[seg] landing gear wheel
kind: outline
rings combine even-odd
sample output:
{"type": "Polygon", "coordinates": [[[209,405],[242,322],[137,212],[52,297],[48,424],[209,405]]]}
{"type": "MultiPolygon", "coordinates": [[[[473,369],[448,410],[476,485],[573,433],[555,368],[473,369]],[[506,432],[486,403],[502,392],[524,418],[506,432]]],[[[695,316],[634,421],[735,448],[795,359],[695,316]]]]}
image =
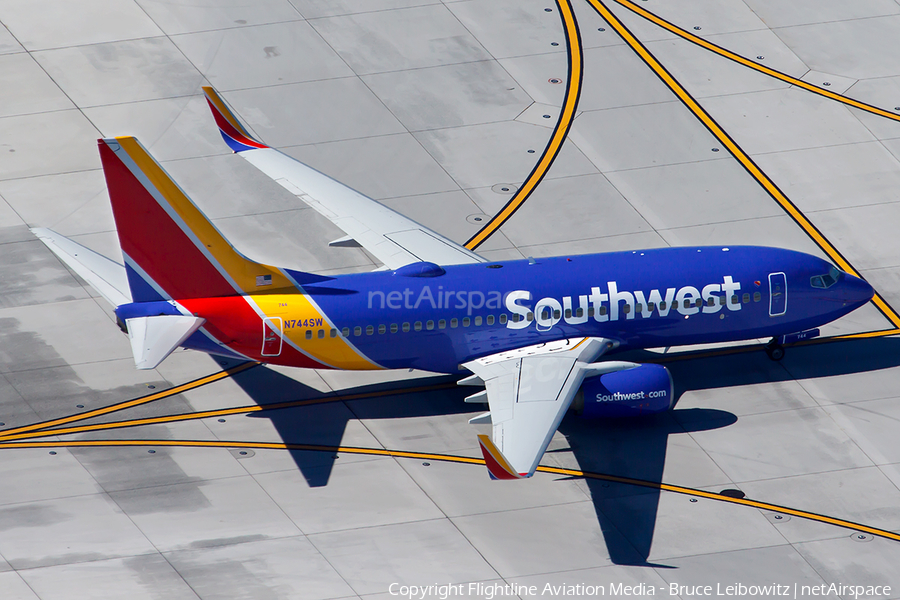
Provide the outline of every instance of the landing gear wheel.
{"type": "Polygon", "coordinates": [[[769,343],[765,348],[766,353],[769,358],[774,361],[781,361],[785,355],[785,351],[783,347],[779,344],[775,343],[769,343]]]}

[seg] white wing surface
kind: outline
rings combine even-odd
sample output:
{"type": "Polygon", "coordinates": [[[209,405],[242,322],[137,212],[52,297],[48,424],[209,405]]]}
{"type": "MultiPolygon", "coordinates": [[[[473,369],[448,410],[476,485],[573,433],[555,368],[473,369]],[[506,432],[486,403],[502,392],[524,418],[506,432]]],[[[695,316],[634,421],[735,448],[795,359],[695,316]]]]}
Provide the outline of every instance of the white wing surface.
{"type": "Polygon", "coordinates": [[[210,87],[203,87],[204,92],[224,140],[238,154],[343,230],[349,237],[334,241],[332,245],[347,246],[356,244],[363,247],[391,270],[414,262],[425,261],[446,265],[488,262],[484,258],[452,241],[308,166],[253,139],[215,91],[210,87]]]}
{"type": "Polygon", "coordinates": [[[126,319],[126,327],[131,344],[136,367],[141,370],[154,369],[170,354],[205,323],[206,319],[198,317],[177,315],[160,315],[126,319]]]}
{"type": "MultiPolygon", "coordinates": [[[[595,364],[590,363],[618,343],[604,338],[576,338],[522,348],[485,357],[462,365],[478,376],[460,383],[467,383],[480,379],[485,385],[493,436],[478,436],[491,478],[496,479],[515,479],[531,476],[537,467],[557,428],[585,377],[637,367],[635,363],[612,361],[595,364]]],[[[484,391],[470,397],[467,401],[482,401],[484,391]]],[[[487,421],[487,414],[471,420],[476,423],[487,421]]]]}

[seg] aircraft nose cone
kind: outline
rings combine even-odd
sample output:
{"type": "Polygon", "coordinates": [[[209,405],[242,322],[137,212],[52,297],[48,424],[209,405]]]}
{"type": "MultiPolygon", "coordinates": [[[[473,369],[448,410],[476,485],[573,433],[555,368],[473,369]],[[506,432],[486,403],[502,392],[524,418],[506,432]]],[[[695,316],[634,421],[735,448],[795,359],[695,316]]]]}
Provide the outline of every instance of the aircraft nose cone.
{"type": "Polygon", "coordinates": [[[847,303],[861,304],[870,301],[874,295],[875,289],[867,282],[860,278],[847,274],[845,276],[846,298],[847,303]]]}

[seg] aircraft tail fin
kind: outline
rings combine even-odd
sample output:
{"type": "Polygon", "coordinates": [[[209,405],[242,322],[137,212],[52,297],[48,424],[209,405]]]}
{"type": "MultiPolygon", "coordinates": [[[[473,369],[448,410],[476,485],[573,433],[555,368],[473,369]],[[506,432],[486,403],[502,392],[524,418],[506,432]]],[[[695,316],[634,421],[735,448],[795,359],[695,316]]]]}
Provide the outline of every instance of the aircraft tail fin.
{"type": "Polygon", "coordinates": [[[478,435],[478,437],[485,463],[488,469],[491,479],[498,480],[507,480],[520,479],[527,476],[515,471],[501,452],[487,435],[478,435]]]}
{"type": "Polygon", "coordinates": [[[226,296],[240,294],[260,293],[293,286],[279,269],[254,262],[241,254],[232,246],[172,179],[135,137],[119,137],[98,140],[100,154],[124,259],[129,287],[134,302],[226,296]]]}
{"type": "Polygon", "coordinates": [[[226,144],[236,153],[243,151],[269,147],[254,139],[231,111],[216,91],[209,85],[202,88],[217,125],[226,144]]]}

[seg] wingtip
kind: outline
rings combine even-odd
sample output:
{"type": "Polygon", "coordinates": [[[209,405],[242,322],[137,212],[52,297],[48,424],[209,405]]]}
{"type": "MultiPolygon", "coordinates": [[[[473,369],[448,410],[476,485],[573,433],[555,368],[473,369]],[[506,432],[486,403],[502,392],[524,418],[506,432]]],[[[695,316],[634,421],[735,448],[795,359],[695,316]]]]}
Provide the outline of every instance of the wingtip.
{"type": "Polygon", "coordinates": [[[496,480],[508,480],[521,479],[530,476],[529,474],[522,474],[515,471],[501,452],[487,435],[478,435],[480,445],[485,462],[491,479],[496,480]]]}
{"type": "Polygon", "coordinates": [[[202,90],[225,143],[236,153],[256,149],[268,148],[269,147],[254,139],[229,108],[220,95],[210,86],[203,86],[202,90]]]}

